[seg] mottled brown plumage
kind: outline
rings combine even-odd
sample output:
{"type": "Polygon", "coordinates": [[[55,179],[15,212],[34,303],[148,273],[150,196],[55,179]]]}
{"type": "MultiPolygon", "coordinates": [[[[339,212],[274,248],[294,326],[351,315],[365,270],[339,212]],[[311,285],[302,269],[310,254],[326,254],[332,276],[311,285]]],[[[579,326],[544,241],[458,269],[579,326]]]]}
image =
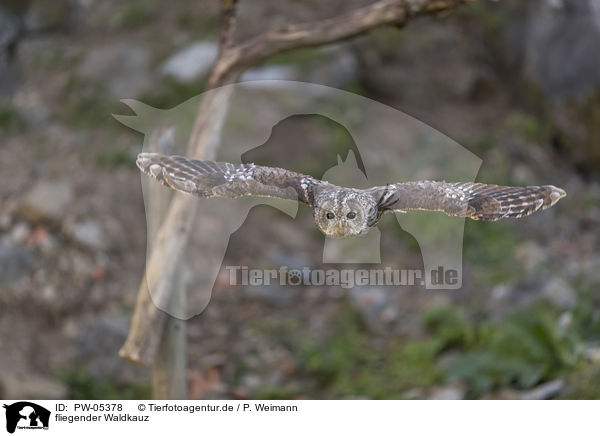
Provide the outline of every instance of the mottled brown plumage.
{"type": "Polygon", "coordinates": [[[251,164],[235,164],[220,162],[192,160],[179,156],[169,156],[153,153],[138,154],[137,165],[146,174],[174,189],[202,197],[224,197],[233,198],[243,196],[274,197],[303,202],[312,207],[316,224],[323,233],[331,237],[346,237],[364,234],[377,223],[383,213],[418,209],[443,212],[452,216],[466,217],[477,220],[494,221],[504,218],[519,218],[550,207],[567,194],[562,190],[551,185],[539,186],[514,187],[477,183],[452,183],[433,181],[422,181],[398,183],[363,190],[342,187],[288,170],[251,164]]]}

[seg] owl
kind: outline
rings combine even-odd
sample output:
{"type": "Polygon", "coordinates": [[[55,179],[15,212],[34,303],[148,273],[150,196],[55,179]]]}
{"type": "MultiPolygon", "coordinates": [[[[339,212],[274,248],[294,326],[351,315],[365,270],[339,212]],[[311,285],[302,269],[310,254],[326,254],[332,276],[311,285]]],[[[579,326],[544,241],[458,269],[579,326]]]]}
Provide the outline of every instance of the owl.
{"type": "Polygon", "coordinates": [[[550,207],[566,195],[565,191],[552,185],[516,187],[479,183],[450,183],[442,181],[413,181],[377,186],[367,189],[358,189],[343,187],[302,174],[280,168],[255,165],[196,160],[191,160],[181,156],[170,156],[154,153],[140,153],[135,161],[142,172],[172,189],[204,198],[217,197],[233,198],[245,196],[272,197],[299,201],[311,207],[316,225],[322,233],[331,238],[345,238],[363,235],[376,225],[384,213],[412,210],[440,211],[450,216],[467,217],[475,220],[494,221],[505,218],[520,218],[550,207]]]}

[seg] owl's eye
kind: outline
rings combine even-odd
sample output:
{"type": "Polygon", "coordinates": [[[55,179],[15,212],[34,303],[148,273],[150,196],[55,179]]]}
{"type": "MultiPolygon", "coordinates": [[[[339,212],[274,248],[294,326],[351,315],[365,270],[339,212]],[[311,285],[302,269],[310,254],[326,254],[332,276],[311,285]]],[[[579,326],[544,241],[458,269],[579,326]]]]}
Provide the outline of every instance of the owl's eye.
{"type": "Polygon", "coordinates": [[[356,217],[356,213],[353,211],[352,211],[348,213],[347,216],[348,219],[354,219],[356,217]]]}
{"type": "Polygon", "coordinates": [[[326,215],[327,220],[328,219],[332,219],[334,218],[334,214],[332,212],[328,212],[326,215]]]}

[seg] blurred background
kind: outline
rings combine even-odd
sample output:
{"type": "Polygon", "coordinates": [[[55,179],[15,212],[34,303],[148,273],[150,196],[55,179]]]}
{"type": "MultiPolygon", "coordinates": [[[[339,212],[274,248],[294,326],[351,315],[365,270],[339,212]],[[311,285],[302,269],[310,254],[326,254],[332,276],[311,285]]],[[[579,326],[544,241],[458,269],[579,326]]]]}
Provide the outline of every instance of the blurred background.
{"type": "MultiPolygon", "coordinates": [[[[494,223],[466,222],[462,290],[429,292],[420,288],[231,288],[225,280],[217,281],[207,310],[187,322],[189,398],[229,398],[274,399],[303,398],[600,398],[600,30],[600,2],[594,0],[479,1],[443,16],[413,20],[404,28],[385,27],[344,43],[286,53],[246,72],[241,80],[274,79],[299,80],[340,88],[382,102],[414,117],[454,139],[483,160],[477,181],[506,184],[553,184],[565,189],[569,195],[551,210],[521,220],[494,223]]],[[[218,1],[98,0],[1,0],[0,5],[0,397],[9,398],[127,399],[151,397],[150,369],[122,361],[117,354],[126,337],[146,258],[146,219],[136,155],[142,148],[143,136],[117,122],[110,114],[132,114],[119,100],[132,97],[159,109],[169,109],[202,92],[217,51],[218,1]]],[[[223,265],[261,264],[252,248],[255,240],[274,241],[276,262],[298,266],[324,242],[305,209],[294,222],[282,222],[280,212],[262,205],[252,210],[241,231],[233,236],[223,265]]],[[[269,29],[329,17],[370,3],[366,1],[240,1],[236,42],[269,29]]],[[[284,137],[289,160],[301,159],[296,153],[330,143],[347,150],[351,141],[343,127],[302,117],[286,121],[284,137]]],[[[390,219],[381,221],[382,250],[420,267],[420,246],[390,219]]],[[[323,173],[322,162],[307,159],[303,164],[323,173]]],[[[270,111],[268,103],[256,101],[251,111],[270,111]]],[[[253,160],[267,159],[257,150],[253,160]]]]}

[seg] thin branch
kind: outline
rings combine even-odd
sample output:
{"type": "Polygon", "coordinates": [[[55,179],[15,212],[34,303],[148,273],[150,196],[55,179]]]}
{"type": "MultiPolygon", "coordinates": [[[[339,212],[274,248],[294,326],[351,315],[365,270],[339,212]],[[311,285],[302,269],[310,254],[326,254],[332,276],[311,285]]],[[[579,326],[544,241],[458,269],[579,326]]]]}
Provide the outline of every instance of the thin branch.
{"type": "Polygon", "coordinates": [[[232,45],[233,37],[235,31],[237,18],[236,11],[237,0],[221,0],[221,10],[219,32],[219,51],[221,54],[232,45]]]}
{"type": "Polygon", "coordinates": [[[306,47],[319,46],[352,38],[365,33],[375,28],[388,25],[402,26],[415,16],[432,15],[449,11],[462,4],[469,3],[476,0],[381,0],[373,4],[334,18],[314,22],[288,26],[285,30],[266,32],[226,51],[215,67],[215,72],[211,81],[216,84],[222,81],[235,69],[243,69],[261,62],[270,57],[288,50],[306,47]]]}
{"type": "MultiPolygon", "coordinates": [[[[119,353],[121,357],[136,363],[148,365],[153,363],[167,324],[168,314],[158,308],[168,307],[174,292],[177,270],[176,266],[189,238],[195,209],[193,199],[178,194],[173,198],[165,218],[157,234],[152,252],[148,259],[145,272],[139,288],[136,304],[128,337],[119,353]],[[154,285],[150,294],[148,282],[154,285]]],[[[215,152],[218,144],[231,92],[225,89],[214,91],[205,95],[199,106],[196,119],[189,142],[187,154],[202,159],[211,159],[215,152]]],[[[230,45],[235,28],[235,8],[236,0],[222,0],[220,36],[220,58],[230,45]]]]}

